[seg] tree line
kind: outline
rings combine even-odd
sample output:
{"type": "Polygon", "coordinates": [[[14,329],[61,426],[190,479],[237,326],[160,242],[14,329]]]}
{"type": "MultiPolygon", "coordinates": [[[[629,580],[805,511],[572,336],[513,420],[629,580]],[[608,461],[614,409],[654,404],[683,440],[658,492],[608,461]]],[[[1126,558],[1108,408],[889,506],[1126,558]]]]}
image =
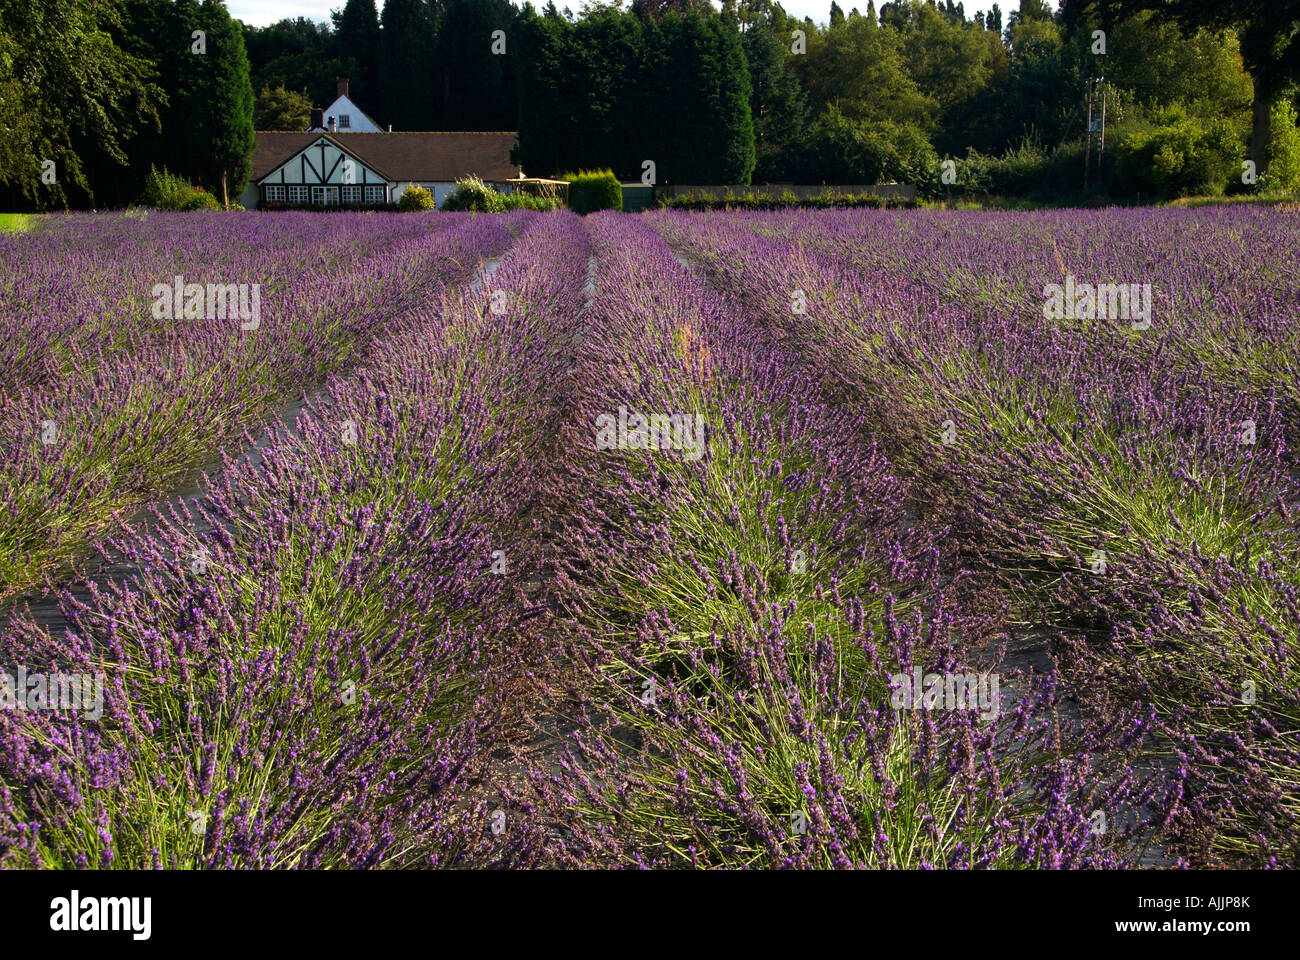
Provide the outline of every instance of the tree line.
{"type": "Polygon", "coordinates": [[[309,108],[334,101],[336,77],[350,78],[352,99],[375,120],[396,130],[518,130],[518,160],[532,176],[608,166],[626,180],[652,175],[658,183],[919,183],[928,193],[975,185],[1008,192],[1070,188],[1082,172],[1087,89],[1103,93],[1107,103],[1107,156],[1097,175],[1114,191],[1154,194],[1223,187],[1246,157],[1262,176],[1271,166],[1292,176],[1300,53],[1300,0],[1066,0],[1058,10],[1043,0],[971,15],[951,0],[898,0],[846,10],[832,1],[825,23],[793,18],[772,0],[676,0],[588,1],[578,11],[483,0],[348,0],[323,24],[300,18],[260,28],[234,22],[218,0],[0,0],[0,184],[10,205],[121,205],[134,201],[151,166],[165,166],[221,195],[237,194],[248,176],[254,129],[305,129],[309,108]],[[955,160],[957,178],[943,176],[945,158],[955,160]]]}
{"type": "Polygon", "coordinates": [[[220,198],[238,196],[251,170],[254,100],[242,29],[219,0],[0,0],[0,200],[9,208],[122,205],[138,199],[151,166],[173,168],[208,187],[220,198]]]}

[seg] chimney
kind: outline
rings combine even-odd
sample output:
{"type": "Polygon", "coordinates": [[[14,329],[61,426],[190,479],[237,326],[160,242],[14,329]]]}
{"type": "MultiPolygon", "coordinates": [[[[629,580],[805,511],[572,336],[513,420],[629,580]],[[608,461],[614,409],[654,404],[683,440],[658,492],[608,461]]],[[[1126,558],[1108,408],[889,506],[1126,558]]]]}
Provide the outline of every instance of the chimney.
{"type": "Polygon", "coordinates": [[[337,122],[334,116],[330,116],[328,119],[328,128],[331,133],[337,132],[337,122]]]}
{"type": "Polygon", "coordinates": [[[324,120],[323,109],[318,107],[312,107],[309,130],[316,130],[322,129],[324,125],[324,120]]]}
{"type": "Polygon", "coordinates": [[[337,91],[337,95],[339,98],[348,97],[349,83],[349,78],[336,78],[337,91]]]}

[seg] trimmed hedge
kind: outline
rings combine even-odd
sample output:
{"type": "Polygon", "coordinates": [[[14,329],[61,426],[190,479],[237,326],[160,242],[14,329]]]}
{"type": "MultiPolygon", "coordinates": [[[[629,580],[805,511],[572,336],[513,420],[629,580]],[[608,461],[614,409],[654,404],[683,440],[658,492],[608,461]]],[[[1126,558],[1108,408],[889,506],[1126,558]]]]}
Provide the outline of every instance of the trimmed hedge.
{"type": "Polygon", "coordinates": [[[569,181],[569,207],[581,215],[605,209],[622,210],[622,184],[610,169],[601,170],[584,170],[566,175],[560,178],[569,181]]]}
{"type": "Polygon", "coordinates": [[[660,201],[657,206],[664,208],[700,211],[723,209],[770,210],[799,207],[817,209],[871,207],[881,209],[890,207],[899,208],[916,206],[912,201],[886,198],[870,194],[841,194],[829,191],[810,197],[801,198],[788,191],[779,194],[763,191],[757,191],[739,195],[726,195],[719,197],[689,195],[678,195],[660,201]]]}

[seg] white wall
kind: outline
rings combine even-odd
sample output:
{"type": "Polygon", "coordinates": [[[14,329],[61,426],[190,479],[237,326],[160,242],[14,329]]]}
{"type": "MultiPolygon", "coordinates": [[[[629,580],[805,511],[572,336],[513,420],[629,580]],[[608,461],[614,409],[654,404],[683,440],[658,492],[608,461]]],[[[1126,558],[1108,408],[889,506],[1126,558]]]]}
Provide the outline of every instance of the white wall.
{"type": "Polygon", "coordinates": [[[440,183],[434,185],[434,195],[435,203],[438,208],[442,207],[448,195],[455,191],[455,183],[440,183]]]}
{"type": "Polygon", "coordinates": [[[338,127],[338,133],[360,132],[384,132],[380,127],[370,121],[359,107],[347,97],[338,97],[323,113],[324,122],[328,125],[328,118],[332,116],[337,120],[340,114],[348,114],[350,118],[350,124],[349,128],[338,127]]]}

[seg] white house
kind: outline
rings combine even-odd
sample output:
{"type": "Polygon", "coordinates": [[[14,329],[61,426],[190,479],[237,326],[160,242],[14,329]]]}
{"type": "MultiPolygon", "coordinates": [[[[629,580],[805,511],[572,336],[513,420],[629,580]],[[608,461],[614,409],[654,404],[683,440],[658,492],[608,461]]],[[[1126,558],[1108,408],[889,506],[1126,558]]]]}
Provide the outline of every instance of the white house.
{"type": "Polygon", "coordinates": [[[294,205],[331,206],[359,204],[372,205],[395,203],[409,186],[418,185],[430,190],[440,207],[458,179],[474,174],[505,193],[512,189],[510,181],[523,176],[523,171],[511,164],[510,153],[517,140],[515,132],[410,132],[406,133],[309,131],[305,132],[257,132],[250,182],[239,200],[246,209],[294,205]]]}
{"type": "Polygon", "coordinates": [[[318,115],[313,110],[313,125],[309,130],[347,133],[352,132],[384,132],[382,128],[349,98],[349,80],[345,78],[336,78],[337,90],[337,99],[318,115]]]}

